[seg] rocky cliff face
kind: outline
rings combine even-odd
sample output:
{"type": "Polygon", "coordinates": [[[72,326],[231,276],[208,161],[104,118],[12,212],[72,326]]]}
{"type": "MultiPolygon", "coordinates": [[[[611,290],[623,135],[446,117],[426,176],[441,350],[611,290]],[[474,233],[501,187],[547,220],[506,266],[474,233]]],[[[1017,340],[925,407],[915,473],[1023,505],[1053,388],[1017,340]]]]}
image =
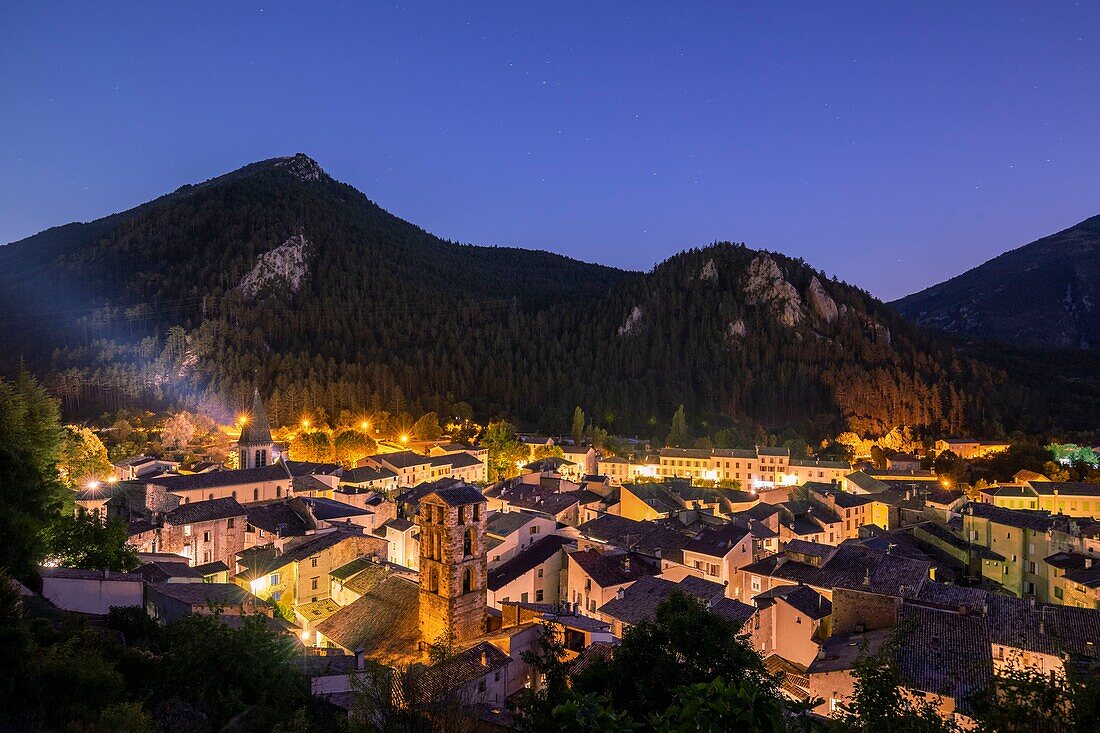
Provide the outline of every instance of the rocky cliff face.
{"type": "Polygon", "coordinates": [[[253,298],[266,295],[273,295],[281,292],[298,293],[309,272],[308,260],[312,252],[311,243],[301,234],[289,238],[281,245],[259,256],[254,266],[242,279],[237,289],[247,297],[253,298]]]}
{"type": "Polygon", "coordinates": [[[796,288],[786,280],[774,259],[766,253],[762,252],[755,257],[750,264],[745,276],[744,291],[747,303],[751,305],[763,305],[769,308],[775,317],[786,326],[792,327],[801,323],[804,317],[802,301],[796,288]]]}

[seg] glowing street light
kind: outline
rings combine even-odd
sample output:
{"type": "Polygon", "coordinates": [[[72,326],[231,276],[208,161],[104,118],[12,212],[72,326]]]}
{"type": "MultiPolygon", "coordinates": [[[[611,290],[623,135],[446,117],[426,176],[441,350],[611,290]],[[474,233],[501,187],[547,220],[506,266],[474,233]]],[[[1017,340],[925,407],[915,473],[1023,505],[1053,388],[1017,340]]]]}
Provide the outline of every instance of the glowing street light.
{"type": "Polygon", "coordinates": [[[301,422],[301,426],[305,429],[309,429],[310,421],[307,419],[303,419],[301,422]]]}
{"type": "Polygon", "coordinates": [[[361,422],[361,429],[365,432],[369,430],[370,424],[369,426],[369,421],[365,420],[361,422]]]}
{"type": "Polygon", "coordinates": [[[404,434],[400,436],[400,441],[402,444],[406,444],[408,440],[408,434],[404,434]]]}
{"type": "Polygon", "coordinates": [[[248,419],[247,415],[240,415],[238,418],[238,423],[243,426],[244,425],[248,422],[248,419]]]}

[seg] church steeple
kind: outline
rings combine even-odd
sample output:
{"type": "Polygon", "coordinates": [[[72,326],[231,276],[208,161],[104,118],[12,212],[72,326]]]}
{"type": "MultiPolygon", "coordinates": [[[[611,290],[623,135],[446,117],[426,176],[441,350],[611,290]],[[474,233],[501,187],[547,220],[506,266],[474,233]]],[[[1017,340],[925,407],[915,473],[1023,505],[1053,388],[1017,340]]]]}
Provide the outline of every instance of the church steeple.
{"type": "Polygon", "coordinates": [[[253,468],[270,464],[272,460],[273,444],[270,427],[264,406],[257,389],[254,389],[253,403],[251,412],[245,417],[238,442],[239,464],[241,468],[253,468]]]}

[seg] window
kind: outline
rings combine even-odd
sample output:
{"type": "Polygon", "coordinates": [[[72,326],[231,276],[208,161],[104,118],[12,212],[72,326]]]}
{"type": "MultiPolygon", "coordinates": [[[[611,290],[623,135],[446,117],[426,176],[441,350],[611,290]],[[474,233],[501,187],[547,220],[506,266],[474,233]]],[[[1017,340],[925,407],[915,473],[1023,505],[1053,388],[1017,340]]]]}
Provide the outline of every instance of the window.
{"type": "Polygon", "coordinates": [[[439,585],[438,570],[434,567],[429,569],[428,578],[428,590],[431,592],[439,592],[439,585]]]}
{"type": "Polygon", "coordinates": [[[235,525],[235,519],[233,518],[228,518],[227,521],[227,529],[233,529],[235,525]]]}
{"type": "Polygon", "coordinates": [[[275,494],[276,498],[280,498],[282,494],[281,493],[282,491],[281,486],[276,486],[275,494]]]}
{"type": "Polygon", "coordinates": [[[470,556],[476,553],[476,532],[475,528],[471,526],[466,531],[464,535],[463,550],[465,556],[470,556]]]}
{"type": "Polygon", "coordinates": [[[318,565],[318,558],[316,557],[312,557],[311,560],[311,567],[316,568],[318,565]]]}
{"type": "Polygon", "coordinates": [[[466,524],[466,506],[461,506],[458,510],[458,520],[459,524],[466,524]]]}
{"type": "Polygon", "coordinates": [[[486,682],[484,678],[481,678],[478,683],[478,688],[479,692],[484,693],[486,690],[486,682]]]}
{"type": "Polygon", "coordinates": [[[537,571],[537,577],[539,578],[543,578],[544,576],[544,569],[540,567],[537,571]]]}
{"type": "Polygon", "coordinates": [[[236,490],[233,490],[231,493],[231,499],[232,497],[235,501],[237,498],[237,494],[236,490]]]}
{"type": "Polygon", "coordinates": [[[796,616],[796,624],[801,624],[801,618],[800,616],[796,616]]]}
{"type": "Polygon", "coordinates": [[[210,532],[208,531],[204,531],[203,534],[203,542],[208,543],[210,542],[211,538],[210,532]]]}
{"type": "Polygon", "coordinates": [[[281,580],[281,576],[280,573],[273,573],[269,575],[268,582],[270,586],[274,586],[279,584],[281,580]]]}
{"type": "Polygon", "coordinates": [[[1054,589],[1054,596],[1059,599],[1063,599],[1064,593],[1062,587],[1056,586],[1054,589]]]}
{"type": "MultiPolygon", "coordinates": [[[[474,571],[472,567],[470,567],[465,569],[463,576],[463,593],[467,593],[472,592],[475,588],[474,571]]],[[[523,601],[526,601],[525,597],[523,601]]]]}
{"type": "Polygon", "coordinates": [[[208,500],[214,500],[215,497],[214,493],[211,492],[208,497],[208,500]]]}
{"type": "Polygon", "coordinates": [[[319,578],[315,577],[311,579],[311,589],[313,590],[317,590],[319,586],[319,578]]]}
{"type": "Polygon", "coordinates": [[[538,534],[539,530],[539,526],[531,526],[529,530],[529,535],[534,535],[538,534]]]}
{"type": "Polygon", "coordinates": [[[751,583],[751,590],[755,593],[759,593],[761,590],[761,580],[760,576],[755,576],[755,575],[751,577],[750,585],[751,583]]]}
{"type": "Polygon", "coordinates": [[[184,535],[187,536],[191,536],[192,532],[192,526],[190,525],[184,525],[184,535]]]}
{"type": "Polygon", "coordinates": [[[536,592],[535,602],[542,602],[544,597],[544,591],[541,589],[537,589],[536,592]]]}
{"type": "Polygon", "coordinates": [[[253,501],[258,501],[259,499],[259,489],[257,488],[253,490],[253,501]]]}

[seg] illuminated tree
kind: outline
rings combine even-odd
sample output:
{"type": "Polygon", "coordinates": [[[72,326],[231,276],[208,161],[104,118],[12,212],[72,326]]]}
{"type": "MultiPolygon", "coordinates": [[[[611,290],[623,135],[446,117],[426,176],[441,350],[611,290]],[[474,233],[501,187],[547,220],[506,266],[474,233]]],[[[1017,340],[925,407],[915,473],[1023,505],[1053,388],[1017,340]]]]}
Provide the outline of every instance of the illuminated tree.
{"type": "Polygon", "coordinates": [[[114,468],[108,459],[107,450],[97,435],[89,428],[71,425],[65,425],[63,432],[57,467],[59,477],[63,484],[69,487],[81,486],[91,481],[102,481],[112,474],[114,468]]]}
{"type": "Polygon", "coordinates": [[[575,445],[580,445],[583,439],[585,424],[585,415],[580,406],[576,406],[573,413],[571,428],[571,436],[575,445]]]}

